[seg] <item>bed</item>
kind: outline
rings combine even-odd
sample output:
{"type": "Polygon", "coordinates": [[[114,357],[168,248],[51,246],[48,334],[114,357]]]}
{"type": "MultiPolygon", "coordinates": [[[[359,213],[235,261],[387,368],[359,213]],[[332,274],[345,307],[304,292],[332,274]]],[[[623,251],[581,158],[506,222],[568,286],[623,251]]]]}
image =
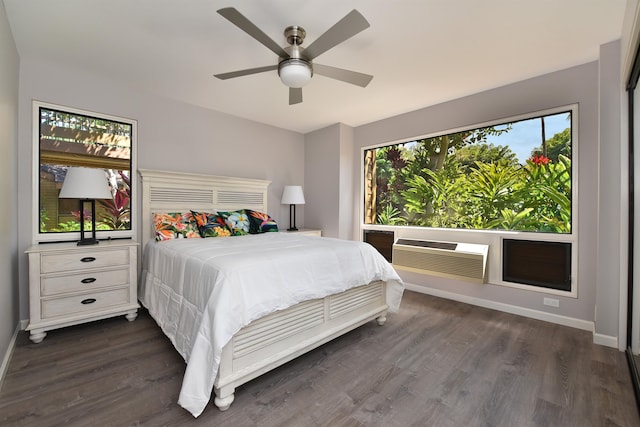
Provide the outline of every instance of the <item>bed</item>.
{"type": "Polygon", "coordinates": [[[387,311],[397,311],[404,288],[402,281],[387,261],[368,244],[292,233],[262,233],[254,235],[213,238],[175,239],[156,243],[152,217],[157,212],[217,212],[247,209],[268,213],[267,201],[269,181],[139,169],[142,185],[142,220],[143,266],[139,284],[139,299],[187,363],[178,403],[195,417],[200,416],[215,391],[214,403],[221,410],[227,410],[233,401],[236,387],[375,318],[380,326],[385,323],[387,311]]]}

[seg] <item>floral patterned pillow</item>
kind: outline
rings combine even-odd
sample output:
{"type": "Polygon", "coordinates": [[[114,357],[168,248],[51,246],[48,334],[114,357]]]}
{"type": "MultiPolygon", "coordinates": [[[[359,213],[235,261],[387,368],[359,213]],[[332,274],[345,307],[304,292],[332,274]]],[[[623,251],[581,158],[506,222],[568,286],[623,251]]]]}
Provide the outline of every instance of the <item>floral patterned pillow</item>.
{"type": "Polygon", "coordinates": [[[200,236],[204,238],[211,237],[226,237],[231,235],[230,231],[227,227],[223,219],[219,215],[214,213],[199,212],[191,211],[195,220],[200,233],[200,236]]]}
{"type": "Polygon", "coordinates": [[[232,235],[236,236],[249,234],[249,220],[246,212],[243,208],[242,210],[233,211],[229,212],[218,212],[218,215],[223,218],[227,227],[231,232],[232,235]]]}
{"type": "Polygon", "coordinates": [[[268,214],[261,212],[247,209],[246,212],[248,216],[249,222],[249,234],[256,234],[268,232],[277,232],[278,228],[277,223],[268,214]]]}
{"type": "Polygon", "coordinates": [[[176,213],[155,213],[153,218],[155,231],[155,237],[157,241],[169,240],[179,238],[200,238],[201,236],[193,218],[191,212],[180,212],[176,213]]]}

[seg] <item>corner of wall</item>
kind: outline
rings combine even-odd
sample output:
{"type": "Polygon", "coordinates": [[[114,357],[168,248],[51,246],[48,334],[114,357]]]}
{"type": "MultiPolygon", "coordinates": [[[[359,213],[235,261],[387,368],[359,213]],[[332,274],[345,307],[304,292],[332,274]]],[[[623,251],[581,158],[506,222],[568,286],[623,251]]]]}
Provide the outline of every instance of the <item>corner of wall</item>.
{"type": "Polygon", "coordinates": [[[594,337],[610,337],[603,341],[611,342],[611,338],[620,338],[620,311],[626,312],[626,307],[621,307],[621,289],[626,286],[626,278],[621,276],[621,263],[625,263],[621,253],[621,246],[627,239],[628,234],[620,233],[624,226],[621,208],[624,197],[620,175],[608,173],[605,171],[620,171],[622,167],[621,160],[624,149],[621,128],[621,103],[624,90],[620,69],[621,46],[620,39],[601,46],[598,77],[598,114],[599,124],[598,147],[598,181],[597,242],[595,298],[595,307],[597,307],[597,316],[594,321],[594,337]]]}
{"type": "Polygon", "coordinates": [[[18,200],[18,188],[17,184],[18,168],[18,112],[20,59],[10,29],[4,4],[0,2],[0,67],[0,103],[3,107],[0,111],[0,144],[3,154],[0,160],[0,197],[6,205],[0,213],[0,233],[3,237],[0,241],[0,355],[4,354],[0,375],[3,376],[15,341],[19,315],[18,282],[18,233],[15,220],[21,221],[17,211],[18,200]]]}

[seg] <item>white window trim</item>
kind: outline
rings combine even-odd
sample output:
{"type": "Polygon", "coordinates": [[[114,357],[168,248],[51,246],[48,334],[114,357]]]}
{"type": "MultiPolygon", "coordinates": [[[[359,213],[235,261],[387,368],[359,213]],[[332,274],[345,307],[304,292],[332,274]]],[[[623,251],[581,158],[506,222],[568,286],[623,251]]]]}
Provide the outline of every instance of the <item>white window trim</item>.
{"type": "Polygon", "coordinates": [[[361,239],[365,230],[395,231],[395,239],[402,238],[411,238],[483,244],[489,245],[487,283],[497,285],[530,291],[574,298],[578,298],[579,283],[578,272],[578,254],[579,244],[578,237],[579,223],[578,200],[579,172],[579,111],[578,104],[572,104],[519,115],[434,133],[362,147],[360,154],[360,195],[358,204],[359,234],[361,239]],[[570,234],[493,230],[449,229],[409,226],[373,225],[364,223],[364,199],[365,193],[364,170],[364,154],[365,150],[417,140],[484,127],[491,126],[559,113],[571,110],[572,130],[571,152],[572,182],[572,221],[570,234]],[[571,292],[530,285],[502,281],[502,242],[504,238],[515,239],[571,243],[571,292]]]}
{"type": "Polygon", "coordinates": [[[65,241],[74,241],[80,239],[80,232],[54,233],[40,233],[39,197],[40,145],[39,137],[40,131],[40,108],[45,108],[94,117],[126,123],[132,125],[131,146],[131,169],[130,174],[131,186],[131,213],[130,217],[131,225],[131,230],[99,231],[99,239],[112,238],[134,238],[137,230],[137,202],[138,198],[137,185],[137,120],[86,110],[33,100],[32,105],[32,190],[32,243],[56,242],[65,241]]]}

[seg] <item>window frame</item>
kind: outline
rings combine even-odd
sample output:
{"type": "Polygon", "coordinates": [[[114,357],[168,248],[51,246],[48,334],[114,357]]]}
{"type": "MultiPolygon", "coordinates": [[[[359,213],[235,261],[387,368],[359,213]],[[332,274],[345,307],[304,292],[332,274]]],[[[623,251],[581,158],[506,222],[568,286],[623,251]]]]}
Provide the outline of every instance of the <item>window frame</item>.
{"type": "Polygon", "coordinates": [[[579,164],[579,105],[575,103],[487,121],[430,133],[361,147],[360,152],[360,195],[358,202],[359,235],[361,240],[365,230],[395,231],[395,239],[410,238],[483,244],[489,244],[487,284],[497,285],[547,294],[578,298],[578,290],[579,214],[578,210],[579,164]],[[527,231],[464,229],[452,229],[431,227],[365,224],[365,171],[364,158],[366,150],[459,132],[490,126],[495,126],[542,116],[557,114],[563,112],[571,112],[571,162],[572,172],[571,195],[572,199],[571,214],[571,233],[558,233],[527,231]],[[571,255],[571,292],[549,289],[531,285],[502,281],[502,242],[504,238],[515,239],[570,243],[572,248],[571,255]]]}
{"type": "Polygon", "coordinates": [[[131,126],[130,169],[130,226],[130,230],[97,230],[97,236],[99,240],[117,238],[135,238],[137,227],[137,183],[136,179],[137,169],[137,120],[128,118],[90,111],[62,105],[33,100],[32,105],[32,232],[32,243],[76,241],[80,239],[80,231],[41,233],[40,228],[40,153],[40,109],[42,108],[59,111],[65,113],[75,114],[127,124],[131,126]]]}

